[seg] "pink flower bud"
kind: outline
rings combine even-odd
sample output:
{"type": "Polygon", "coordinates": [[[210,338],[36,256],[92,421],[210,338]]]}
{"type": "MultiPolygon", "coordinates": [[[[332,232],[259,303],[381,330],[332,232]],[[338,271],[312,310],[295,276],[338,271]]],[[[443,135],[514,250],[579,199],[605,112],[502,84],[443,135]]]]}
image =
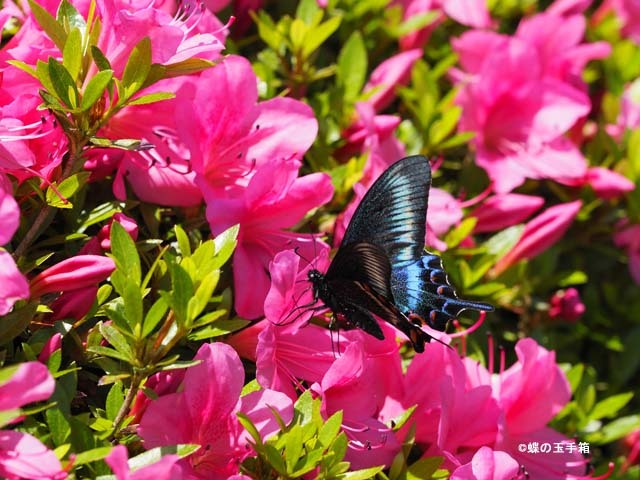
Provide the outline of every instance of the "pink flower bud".
{"type": "Polygon", "coordinates": [[[39,362],[46,364],[52,353],[60,349],[62,345],[62,335],[59,333],[55,333],[44,345],[38,357],[39,362]]]}
{"type": "Polygon", "coordinates": [[[578,200],[573,202],[557,205],[549,208],[526,224],[521,237],[514,247],[501,259],[497,262],[494,268],[494,274],[498,275],[520,260],[532,258],[543,252],[557,242],[564,234],[570,226],[581,207],[582,202],[578,200]]]}
{"type": "Polygon", "coordinates": [[[586,183],[590,184],[598,197],[608,200],[616,198],[635,189],[635,184],[624,176],[611,170],[600,167],[593,167],[588,170],[586,177],[586,183]]]}
{"type": "Polygon", "coordinates": [[[414,64],[423,54],[422,49],[418,48],[400,53],[391,57],[383,62],[372,72],[369,80],[364,88],[365,93],[375,89],[375,91],[368,100],[373,106],[377,113],[387,107],[392,102],[395,97],[397,87],[406,84],[410,78],[411,70],[414,64]]]}
{"type": "Polygon", "coordinates": [[[32,279],[30,285],[31,297],[36,298],[48,293],[75,290],[95,285],[108,277],[115,268],[115,264],[113,260],[107,257],[95,255],[77,255],[77,256],[67,259],[45,270],[32,279]]]}
{"type": "Polygon", "coordinates": [[[110,222],[101,229],[98,235],[101,248],[105,250],[110,250],[111,246],[110,241],[110,232],[113,221],[116,221],[122,225],[125,230],[131,237],[134,241],[137,240],[138,234],[138,227],[135,220],[121,213],[115,213],[110,222]]]}
{"type": "Polygon", "coordinates": [[[498,231],[510,226],[517,224],[523,221],[544,204],[544,200],[542,197],[510,193],[497,195],[487,199],[470,214],[478,219],[474,230],[475,233],[490,232],[498,231]]]}
{"type": "Polygon", "coordinates": [[[570,288],[566,290],[559,290],[551,297],[550,304],[549,314],[552,319],[562,319],[570,322],[574,322],[580,318],[584,313],[586,309],[584,304],[582,302],[578,291],[574,288],[570,288]]]}
{"type": "Polygon", "coordinates": [[[85,288],[65,292],[51,303],[50,308],[53,312],[50,318],[51,322],[64,319],[69,319],[78,320],[88,313],[92,306],[96,298],[98,289],[97,285],[92,285],[85,288]]]}

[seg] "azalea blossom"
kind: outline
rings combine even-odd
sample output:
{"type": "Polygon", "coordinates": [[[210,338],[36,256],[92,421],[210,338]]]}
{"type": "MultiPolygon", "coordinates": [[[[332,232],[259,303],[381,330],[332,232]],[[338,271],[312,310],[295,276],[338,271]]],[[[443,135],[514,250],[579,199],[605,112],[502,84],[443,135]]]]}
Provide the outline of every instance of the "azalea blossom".
{"type": "MultiPolygon", "coordinates": [[[[38,439],[28,434],[16,431],[6,430],[0,430],[0,476],[9,480],[62,480],[67,476],[54,452],[49,449],[38,439]]],[[[0,385],[0,411],[8,411],[16,409],[26,404],[47,399],[51,396],[55,387],[55,381],[45,366],[39,362],[26,362],[10,368],[14,369],[13,374],[0,385]]]]}
{"type": "Polygon", "coordinates": [[[495,195],[487,199],[483,202],[470,213],[470,216],[477,218],[477,222],[474,228],[474,232],[478,233],[499,231],[510,226],[517,224],[523,221],[527,218],[544,204],[544,198],[538,196],[507,193],[508,194],[495,195]]]}
{"type": "Polygon", "coordinates": [[[397,88],[408,83],[413,65],[421,57],[423,53],[421,49],[413,49],[395,55],[381,63],[373,70],[367,83],[364,88],[364,94],[371,93],[371,96],[367,98],[367,102],[371,104],[376,112],[380,112],[390,105],[395,97],[397,88]]]}
{"type": "Polygon", "coordinates": [[[263,315],[263,306],[270,284],[267,269],[270,261],[279,252],[286,249],[299,248],[299,254],[305,258],[313,258],[317,240],[312,235],[285,231],[298,222],[312,209],[330,200],[334,190],[327,174],[319,173],[298,177],[300,162],[294,159],[281,160],[272,160],[260,167],[240,196],[211,195],[206,198],[208,219],[215,236],[233,225],[240,224],[238,243],[233,256],[235,296],[235,307],[238,314],[246,318],[255,318],[263,315]]]}
{"type": "Polygon", "coordinates": [[[490,447],[482,446],[474,455],[470,462],[457,468],[452,473],[450,480],[511,480],[518,477],[519,467],[518,462],[505,452],[492,450],[490,447]]]}
{"type": "Polygon", "coordinates": [[[495,264],[494,271],[497,276],[514,264],[523,259],[530,259],[540,254],[557,242],[568,230],[582,205],[581,201],[577,200],[573,202],[552,206],[528,222],[525,226],[520,238],[514,247],[495,264]]]}
{"type": "Polygon", "coordinates": [[[31,296],[34,298],[44,295],[46,293],[76,290],[95,285],[108,277],[115,269],[115,262],[110,258],[97,255],[78,255],[64,260],[45,270],[32,279],[30,283],[31,296]]]}
{"type": "Polygon", "coordinates": [[[184,443],[200,444],[202,448],[187,458],[178,462],[186,477],[196,479],[226,479],[229,475],[238,474],[238,464],[251,453],[247,443],[249,438],[235,416],[238,411],[245,413],[254,423],[263,437],[278,431],[279,427],[270,409],[274,407],[285,422],[292,421],[292,401],[284,394],[270,390],[256,391],[240,397],[244,379],[244,369],[236,352],[230,346],[220,343],[202,345],[194,359],[201,362],[185,371],[182,388],[179,392],[163,395],[149,405],[144,413],[138,430],[147,448],[184,443]]]}

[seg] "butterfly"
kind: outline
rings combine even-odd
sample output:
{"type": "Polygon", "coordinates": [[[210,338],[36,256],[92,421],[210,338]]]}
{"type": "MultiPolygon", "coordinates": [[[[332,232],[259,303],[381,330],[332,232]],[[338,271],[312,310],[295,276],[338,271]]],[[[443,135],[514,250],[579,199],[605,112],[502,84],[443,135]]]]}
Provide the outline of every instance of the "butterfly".
{"type": "Polygon", "coordinates": [[[342,321],[382,340],[384,336],[376,316],[400,330],[409,338],[415,351],[420,353],[433,337],[419,327],[423,322],[437,330],[444,330],[448,322],[467,309],[489,311],[494,310],[490,304],[460,299],[449,282],[440,257],[424,250],[428,195],[431,182],[431,167],[426,157],[418,155],[404,158],[391,165],[372,185],[355,211],[338,250],[325,273],[310,268],[308,274],[315,302],[320,302],[332,312],[334,320],[342,321]]]}

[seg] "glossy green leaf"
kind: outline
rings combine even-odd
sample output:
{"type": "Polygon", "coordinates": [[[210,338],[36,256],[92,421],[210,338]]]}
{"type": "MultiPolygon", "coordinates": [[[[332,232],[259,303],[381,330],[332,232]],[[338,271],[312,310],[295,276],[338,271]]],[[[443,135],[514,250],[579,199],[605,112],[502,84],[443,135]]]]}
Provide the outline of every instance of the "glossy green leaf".
{"type": "Polygon", "coordinates": [[[347,40],[338,55],[337,64],[337,78],[344,90],[344,99],[353,101],[359,94],[365,83],[367,72],[368,60],[366,47],[362,35],[359,31],[354,31],[347,40]]]}
{"type": "Polygon", "coordinates": [[[28,0],[31,12],[42,29],[53,42],[60,51],[63,51],[66,40],[67,34],[61,24],[41,6],[33,0],[28,0]]]}
{"type": "Polygon", "coordinates": [[[133,49],[127,61],[122,78],[122,84],[125,89],[124,95],[122,101],[128,100],[133,95],[142,87],[151,69],[151,42],[149,37],[143,37],[133,49]]]}
{"type": "Polygon", "coordinates": [[[63,61],[62,65],[66,68],[74,81],[77,81],[82,65],[83,57],[82,34],[78,28],[73,28],[69,33],[66,40],[63,52],[63,61]]]}
{"type": "Polygon", "coordinates": [[[109,446],[105,447],[100,447],[89,450],[75,454],[74,462],[74,466],[78,466],[102,460],[111,453],[113,447],[109,446]]]}
{"type": "Polygon", "coordinates": [[[135,285],[139,286],[141,279],[141,272],[140,259],[134,241],[119,222],[113,222],[111,228],[110,235],[112,256],[116,264],[118,270],[122,271],[135,285]]]}
{"type": "Polygon", "coordinates": [[[46,199],[48,205],[58,208],[72,208],[73,205],[67,200],[74,196],[80,189],[86,185],[88,179],[91,174],[90,172],[80,172],[65,179],[58,185],[56,187],[57,192],[49,186],[46,192],[46,199]],[[65,198],[60,198],[59,194],[65,198]]]}
{"type": "Polygon", "coordinates": [[[48,67],[48,72],[50,80],[56,95],[68,108],[74,109],[78,104],[79,94],[73,78],[64,66],[53,58],[49,56],[48,67]]]}
{"type": "Polygon", "coordinates": [[[631,399],[633,398],[634,394],[630,392],[627,392],[611,396],[597,403],[591,411],[588,416],[590,420],[598,420],[604,418],[611,418],[618,414],[619,411],[628,404],[631,399]]]}
{"type": "Polygon", "coordinates": [[[113,77],[113,70],[102,70],[92,77],[84,91],[80,105],[80,111],[87,111],[102,97],[113,77]]]}
{"type": "Polygon", "coordinates": [[[107,70],[112,70],[111,64],[102,51],[96,46],[92,45],[90,49],[93,60],[96,65],[100,71],[107,70]]]}
{"type": "Polygon", "coordinates": [[[305,58],[309,56],[327,40],[338,28],[342,20],[340,16],[333,17],[307,32],[304,38],[304,42],[302,48],[302,53],[305,58]]]}
{"type": "Polygon", "coordinates": [[[168,92],[157,92],[152,94],[143,95],[127,102],[127,105],[142,105],[154,103],[175,98],[175,94],[168,92]]]}
{"type": "Polygon", "coordinates": [[[163,319],[168,309],[168,305],[164,297],[159,297],[154,303],[148,311],[143,322],[142,334],[142,338],[146,338],[153,332],[163,319]]]}

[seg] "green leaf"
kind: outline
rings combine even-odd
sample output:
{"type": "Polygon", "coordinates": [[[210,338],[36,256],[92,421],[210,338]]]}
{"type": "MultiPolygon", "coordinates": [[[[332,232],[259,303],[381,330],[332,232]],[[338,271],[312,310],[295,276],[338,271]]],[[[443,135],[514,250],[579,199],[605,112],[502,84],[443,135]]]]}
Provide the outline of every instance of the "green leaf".
{"type": "Polygon", "coordinates": [[[215,237],[215,256],[216,260],[215,264],[215,268],[219,268],[226,263],[231,256],[237,244],[237,238],[239,230],[239,225],[234,225],[215,237]]]}
{"type": "Polygon", "coordinates": [[[54,43],[60,51],[63,51],[67,36],[67,35],[62,26],[59,22],[34,0],[28,0],[31,11],[41,28],[54,43]]]}
{"type": "Polygon", "coordinates": [[[174,229],[180,253],[184,257],[190,257],[192,253],[190,243],[189,237],[184,230],[179,224],[174,225],[174,229]]]}
{"type": "Polygon", "coordinates": [[[63,65],[69,73],[74,81],[77,81],[82,65],[83,56],[82,45],[82,34],[78,28],[73,28],[67,37],[63,52],[63,65]]]}
{"type": "Polygon", "coordinates": [[[445,236],[445,242],[449,248],[454,248],[458,246],[463,240],[470,236],[477,222],[477,219],[473,217],[470,217],[465,219],[445,236]]]}
{"type": "Polygon", "coordinates": [[[598,420],[604,418],[612,418],[634,397],[633,393],[629,392],[611,396],[597,403],[587,417],[591,420],[598,420]]]}
{"type": "Polygon", "coordinates": [[[23,414],[19,408],[15,408],[17,409],[5,410],[0,411],[0,428],[5,426],[14,421],[18,418],[22,416],[23,414]]]}
{"type": "Polygon", "coordinates": [[[123,387],[121,382],[115,382],[107,395],[105,406],[107,418],[111,420],[115,419],[124,401],[124,396],[123,387]]]}
{"type": "Polygon", "coordinates": [[[140,286],[141,276],[141,268],[139,255],[134,242],[130,236],[119,222],[112,222],[110,235],[112,256],[118,269],[126,275],[128,279],[132,281],[135,285],[140,286]]]}
{"type": "Polygon", "coordinates": [[[606,444],[624,437],[632,431],[640,427],[640,415],[636,414],[619,418],[611,422],[598,431],[588,435],[585,438],[586,441],[600,445],[606,444]]]}
{"type": "Polygon", "coordinates": [[[99,327],[100,332],[109,343],[113,347],[125,357],[132,365],[135,357],[133,351],[133,350],[126,337],[112,325],[101,323],[99,327]]]}
{"type": "Polygon", "coordinates": [[[123,102],[127,100],[142,87],[151,69],[151,61],[152,57],[151,50],[151,42],[149,37],[143,37],[133,49],[126,64],[122,78],[122,84],[125,90],[124,97],[120,100],[123,102]]]}
{"type": "Polygon", "coordinates": [[[356,29],[347,40],[339,53],[337,61],[337,78],[344,90],[344,99],[353,101],[359,94],[365,83],[368,63],[367,52],[361,33],[356,29]]]}
{"type": "Polygon", "coordinates": [[[202,280],[196,291],[194,296],[189,301],[188,305],[187,318],[191,321],[195,320],[200,315],[207,305],[210,300],[217,285],[220,276],[220,272],[218,270],[214,270],[206,276],[202,280]]]}
{"type": "Polygon", "coordinates": [[[90,49],[93,60],[96,65],[100,71],[108,70],[112,70],[111,64],[102,51],[96,46],[92,45],[90,49]]]}
{"type": "Polygon", "coordinates": [[[139,286],[135,284],[127,278],[123,291],[119,292],[123,298],[124,304],[124,309],[125,317],[130,327],[130,330],[137,334],[141,334],[142,326],[143,314],[142,293],[139,286]]]}
{"type": "Polygon", "coordinates": [[[516,225],[505,229],[494,235],[485,242],[488,253],[496,256],[497,257],[501,257],[511,250],[521,237],[524,229],[524,225],[516,225]]]}
{"type": "Polygon", "coordinates": [[[50,408],[45,411],[45,415],[54,445],[57,446],[64,444],[68,439],[71,432],[71,428],[69,423],[62,412],[57,408],[50,408]]]}
{"type": "Polygon", "coordinates": [[[30,65],[29,65],[24,62],[17,60],[7,60],[6,63],[11,65],[19,69],[33,77],[39,80],[39,78],[36,69],[30,65]]]}
{"type": "Polygon", "coordinates": [[[262,439],[260,434],[255,426],[251,421],[250,418],[241,412],[236,412],[236,415],[239,421],[251,436],[256,444],[256,445],[261,446],[263,445],[262,439]]]}
{"type": "Polygon", "coordinates": [[[342,410],[335,413],[323,424],[318,433],[318,440],[323,446],[328,447],[335,439],[338,434],[339,434],[342,423],[342,417],[343,419],[342,410]]]}
{"type": "MultiPolygon", "coordinates": [[[[198,329],[188,335],[188,339],[192,341],[197,341],[209,339],[230,334],[247,326],[250,322],[250,321],[238,318],[233,319],[216,321],[213,325],[198,329]]],[[[221,316],[227,312],[223,310],[221,311],[211,312],[211,314],[207,314],[207,318],[210,315],[215,318],[221,316]]],[[[196,324],[201,324],[200,318],[196,324]]]]}
{"type": "Polygon", "coordinates": [[[303,441],[301,427],[298,425],[293,425],[293,427],[286,433],[285,454],[284,453],[286,468],[286,472],[293,472],[302,453],[304,444],[303,441]]]}
{"type": "Polygon", "coordinates": [[[190,276],[180,265],[172,264],[170,267],[171,280],[172,284],[171,299],[171,306],[175,313],[177,319],[183,322],[188,321],[188,306],[191,299],[194,294],[194,287],[190,276]]]}
{"type": "Polygon", "coordinates": [[[169,306],[164,297],[159,297],[154,303],[148,311],[146,315],[143,323],[142,334],[142,338],[146,338],[154,331],[157,326],[162,320],[167,311],[169,306]]]}
{"type": "Polygon", "coordinates": [[[269,16],[264,10],[259,10],[257,14],[251,10],[250,14],[258,28],[258,35],[270,48],[276,52],[282,51],[287,42],[269,16]]]}
{"type": "Polygon", "coordinates": [[[168,92],[157,92],[141,96],[127,102],[127,106],[136,105],[143,105],[162,101],[170,99],[175,98],[175,94],[168,92]]]}
{"type": "Polygon", "coordinates": [[[49,57],[48,66],[48,72],[54,91],[57,96],[67,107],[72,109],[76,108],[78,104],[79,94],[74,80],[65,67],[52,57],[49,57]]]}
{"type": "Polygon", "coordinates": [[[192,58],[181,61],[163,66],[162,77],[157,80],[171,78],[181,76],[195,74],[210,68],[216,65],[216,63],[200,58],[192,58]]]}
{"type": "Polygon", "coordinates": [[[573,366],[566,374],[568,380],[571,388],[572,393],[575,393],[582,380],[584,372],[584,364],[577,364],[573,366]]]}
{"type": "Polygon", "coordinates": [[[455,106],[448,106],[442,115],[442,117],[434,122],[429,130],[429,144],[432,146],[437,146],[448,136],[453,132],[456,127],[462,112],[462,108],[455,106]]]}
{"type": "Polygon", "coordinates": [[[86,29],[86,22],[84,18],[73,5],[66,0],[63,0],[60,4],[56,15],[58,22],[62,24],[63,28],[68,32],[75,28],[77,28],[83,36],[86,29]]]}
{"type": "Polygon", "coordinates": [[[123,361],[129,364],[132,364],[133,360],[131,357],[111,348],[99,346],[100,345],[94,345],[87,347],[87,351],[95,354],[123,361]]]}
{"type": "Polygon", "coordinates": [[[384,469],[384,465],[376,467],[373,467],[365,469],[348,472],[336,476],[336,479],[341,480],[368,480],[375,477],[379,473],[384,469]]]}
{"type": "Polygon", "coordinates": [[[97,461],[102,460],[111,452],[113,447],[108,446],[106,447],[100,447],[92,449],[87,451],[81,452],[75,455],[74,466],[84,465],[90,463],[97,461]]]}
{"type": "Polygon", "coordinates": [[[429,457],[418,460],[408,468],[406,479],[409,480],[426,480],[431,478],[441,465],[443,459],[440,457],[429,457]]]}
{"type": "Polygon", "coordinates": [[[327,21],[308,31],[305,36],[302,48],[302,54],[304,58],[306,58],[325,42],[338,28],[342,19],[339,15],[331,18],[327,21]]]}
{"type": "Polygon", "coordinates": [[[173,454],[177,455],[181,458],[185,458],[201,448],[203,448],[199,445],[193,444],[177,444],[179,445],[170,446],[156,447],[129,459],[128,463],[130,470],[135,470],[156,463],[161,460],[164,456],[173,454]]]}
{"type": "Polygon", "coordinates": [[[37,308],[38,302],[31,302],[20,308],[15,309],[1,318],[0,325],[0,345],[6,345],[23,332],[34,318],[37,308]]]}
{"type": "Polygon", "coordinates": [[[80,105],[80,111],[87,111],[102,97],[105,90],[113,78],[113,70],[105,69],[98,72],[88,83],[83,94],[80,105]]]}
{"type": "Polygon", "coordinates": [[[56,186],[55,190],[49,187],[46,192],[46,198],[47,204],[56,208],[72,208],[73,205],[67,200],[74,196],[77,191],[84,187],[91,173],[89,172],[80,172],[63,180],[60,184],[56,186]],[[60,198],[59,193],[64,198],[60,198]]]}
{"type": "Polygon", "coordinates": [[[320,9],[316,0],[301,0],[297,7],[295,16],[303,21],[305,24],[310,25],[315,17],[319,12],[321,13],[320,9]]]}

